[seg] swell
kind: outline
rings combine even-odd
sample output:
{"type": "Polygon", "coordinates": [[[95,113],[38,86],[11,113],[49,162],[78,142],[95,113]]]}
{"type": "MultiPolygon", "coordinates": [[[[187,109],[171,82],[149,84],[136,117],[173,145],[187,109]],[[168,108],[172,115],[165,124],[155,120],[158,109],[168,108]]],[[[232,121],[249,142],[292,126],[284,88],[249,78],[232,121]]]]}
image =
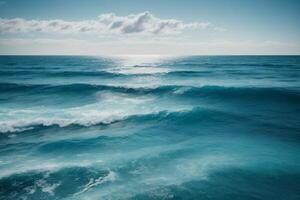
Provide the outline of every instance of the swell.
{"type": "MultiPolygon", "coordinates": [[[[126,77],[143,76],[156,75],[160,75],[165,76],[165,75],[178,77],[176,76],[192,76],[212,74],[214,72],[212,71],[206,70],[208,71],[186,70],[179,70],[161,71],[158,70],[166,70],[164,69],[156,68],[148,66],[149,67],[144,67],[145,69],[149,68],[157,70],[158,71],[148,72],[142,72],[128,71],[130,72],[114,71],[111,70],[107,71],[60,71],[60,69],[54,70],[47,70],[43,69],[37,70],[32,68],[24,70],[20,69],[14,70],[0,70],[0,76],[3,77],[28,76],[47,77],[51,78],[56,77],[60,78],[67,77],[65,78],[74,77],[94,77],[109,78],[126,77]]],[[[129,70],[133,70],[135,69],[129,68],[127,69],[129,70]]]]}
{"type": "Polygon", "coordinates": [[[166,75],[171,76],[177,76],[181,77],[180,76],[189,77],[198,76],[196,77],[201,76],[205,76],[213,74],[214,72],[210,70],[203,71],[199,71],[195,70],[194,71],[190,70],[179,70],[177,71],[172,71],[167,73],[166,75]]]}
{"type": "MultiPolygon", "coordinates": [[[[274,129],[272,135],[282,135],[282,131],[288,131],[289,137],[294,138],[296,142],[300,139],[299,128],[283,123],[278,123],[275,121],[268,121],[268,122],[258,118],[254,118],[244,113],[237,113],[226,111],[199,107],[195,107],[192,109],[188,109],[176,111],[167,111],[153,112],[142,114],[129,114],[122,116],[114,116],[109,119],[93,119],[89,121],[89,119],[83,120],[84,121],[70,119],[69,121],[51,120],[52,119],[42,121],[42,120],[35,122],[29,122],[22,127],[17,120],[12,126],[11,130],[6,132],[18,134],[20,131],[20,135],[28,137],[33,134],[34,138],[37,133],[40,137],[44,130],[47,135],[49,132],[54,132],[58,134],[64,134],[71,131],[73,140],[75,136],[74,130],[82,131],[92,130],[95,128],[98,130],[102,129],[103,130],[109,128],[111,125],[118,124],[117,126],[124,124],[137,126],[145,124],[150,124],[154,123],[158,126],[160,125],[169,127],[174,126],[185,127],[185,131],[193,130],[198,127],[202,130],[215,129],[212,127],[222,127],[231,126],[231,132],[237,126],[245,126],[247,123],[249,127],[261,127],[266,130],[274,129]]],[[[0,139],[5,139],[9,137],[9,134],[0,134],[0,139]]],[[[13,144],[19,140],[15,140],[15,138],[13,144]]],[[[22,143],[26,141],[19,141],[22,143]]]]}
{"type": "MultiPolygon", "coordinates": [[[[136,113],[117,116],[118,115],[109,116],[109,120],[105,118],[106,119],[83,119],[85,120],[72,119],[66,120],[50,119],[30,121],[23,120],[17,120],[10,124],[10,127],[5,128],[1,127],[0,132],[29,132],[38,131],[50,128],[66,129],[70,129],[82,127],[86,128],[99,125],[104,126],[110,125],[119,122],[129,123],[140,124],[152,121],[159,121],[163,120],[170,121],[177,121],[176,124],[187,123],[192,123],[196,120],[201,118],[203,120],[209,120],[213,117],[217,116],[219,117],[225,115],[224,119],[229,119],[238,118],[233,115],[229,113],[222,112],[214,110],[200,108],[196,107],[196,108],[190,110],[170,111],[164,110],[166,111],[155,112],[155,111],[147,113],[141,114],[136,113]],[[5,131],[6,128],[9,131],[5,131]]],[[[8,125],[7,123],[3,125],[8,125]]]]}
{"type": "Polygon", "coordinates": [[[208,97],[220,98],[224,98],[228,97],[245,99],[243,98],[253,98],[253,100],[261,98],[266,98],[272,101],[273,100],[279,99],[291,101],[300,101],[300,92],[295,88],[263,87],[228,87],[222,86],[206,85],[198,87],[192,86],[168,85],[164,85],[156,87],[137,87],[137,88],[124,85],[124,86],[103,85],[85,84],[52,85],[46,84],[42,85],[28,84],[4,83],[0,83],[0,94],[14,93],[39,92],[50,94],[49,93],[63,94],[74,93],[78,93],[85,92],[83,93],[105,91],[116,92],[139,95],[151,94],[160,96],[161,95],[170,95],[179,97],[179,96],[188,98],[201,97],[210,98],[208,97]]]}
{"type": "Polygon", "coordinates": [[[271,101],[269,102],[280,100],[286,100],[290,102],[298,102],[300,99],[300,95],[299,91],[293,89],[281,88],[270,88],[248,87],[233,87],[213,86],[206,86],[199,88],[193,88],[184,92],[184,96],[195,97],[204,97],[208,98],[208,97],[224,99],[229,98],[245,100],[246,99],[253,100],[253,101],[265,99],[271,101]]]}
{"type": "Polygon", "coordinates": [[[15,71],[9,70],[1,70],[0,72],[0,76],[18,76],[28,75],[32,76],[34,75],[38,76],[51,77],[105,77],[112,78],[116,77],[125,76],[122,74],[114,73],[103,71],[58,71],[60,70],[54,71],[45,71],[45,69],[37,70],[30,68],[32,69],[26,70],[13,70],[15,71]]]}
{"type": "MultiPolygon", "coordinates": [[[[226,111],[233,110],[246,114],[258,114],[265,118],[270,118],[276,121],[279,115],[275,113],[269,113],[268,109],[277,110],[283,115],[282,111],[293,113],[293,116],[289,116],[289,123],[297,123],[294,118],[298,118],[300,109],[300,95],[299,91],[282,88],[257,88],[235,87],[211,86],[195,87],[175,86],[177,85],[162,86],[155,88],[138,88],[122,87],[102,85],[79,84],[63,85],[35,85],[13,84],[0,84],[0,100],[3,102],[4,97],[11,93],[18,94],[14,96],[21,96],[20,94],[43,94],[60,94],[59,99],[71,101],[71,99],[63,98],[66,94],[74,98],[74,94],[83,96],[77,100],[86,102],[92,94],[100,92],[114,92],[107,96],[103,96],[104,100],[108,98],[114,98],[116,94],[121,104],[112,104],[118,106],[116,110],[109,107],[102,112],[96,112],[99,109],[98,104],[102,104],[102,100],[93,106],[93,104],[86,104],[89,107],[81,106],[65,110],[69,117],[63,117],[57,113],[59,110],[52,108],[48,108],[48,112],[36,110],[26,110],[9,114],[5,114],[6,110],[0,110],[4,113],[3,117],[10,115],[15,118],[11,120],[1,122],[0,132],[21,132],[29,129],[38,127],[39,125],[46,126],[50,126],[55,125],[61,127],[77,124],[83,126],[90,126],[98,124],[108,124],[135,116],[151,114],[156,114],[163,111],[170,112],[175,110],[169,105],[155,109],[139,110],[138,107],[130,107],[124,110],[122,106],[127,103],[124,96],[113,93],[120,93],[130,95],[130,99],[141,96],[148,95],[155,97],[153,103],[162,102],[159,100],[167,99],[171,103],[184,102],[182,109],[200,106],[207,106],[211,105],[216,108],[226,111]],[[26,114],[34,116],[40,116],[37,118],[22,119],[19,117],[26,114]]],[[[142,105],[147,106],[150,102],[145,101],[142,105]]],[[[98,102],[100,97],[94,97],[98,102]]],[[[49,98],[48,95],[41,98],[49,98]]],[[[64,101],[54,101],[58,103],[64,101]]]]}
{"type": "Polygon", "coordinates": [[[223,67],[227,67],[234,66],[234,67],[238,66],[255,67],[275,67],[273,68],[285,67],[298,68],[298,66],[293,64],[276,64],[264,63],[266,64],[260,63],[183,63],[181,64],[179,63],[175,65],[178,66],[178,65],[189,66],[208,66],[223,67]]]}

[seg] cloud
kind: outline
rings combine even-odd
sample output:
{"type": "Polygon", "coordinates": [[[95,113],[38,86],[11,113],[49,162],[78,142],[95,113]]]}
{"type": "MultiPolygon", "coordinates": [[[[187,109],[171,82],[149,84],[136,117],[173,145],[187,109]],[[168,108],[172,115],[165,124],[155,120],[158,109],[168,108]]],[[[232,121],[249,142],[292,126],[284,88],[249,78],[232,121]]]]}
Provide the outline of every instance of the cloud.
{"type": "Polygon", "coordinates": [[[154,34],[179,32],[185,29],[198,28],[204,29],[208,27],[210,23],[204,22],[185,23],[181,21],[173,19],[160,19],[156,17],[149,12],[145,12],[135,15],[130,15],[122,17],[117,16],[114,14],[103,14],[98,17],[100,21],[108,26],[110,30],[114,30],[118,32],[125,33],[150,33],[154,34]]]}
{"type": "Polygon", "coordinates": [[[0,33],[19,33],[34,32],[57,33],[88,33],[105,34],[109,33],[120,34],[171,34],[180,32],[187,29],[204,29],[209,27],[211,23],[205,22],[199,22],[187,23],[173,19],[161,19],[156,17],[148,11],[137,14],[133,14],[125,16],[118,16],[112,13],[99,15],[97,20],[74,21],[54,20],[28,20],[20,18],[8,19],[0,18],[0,33]]]}

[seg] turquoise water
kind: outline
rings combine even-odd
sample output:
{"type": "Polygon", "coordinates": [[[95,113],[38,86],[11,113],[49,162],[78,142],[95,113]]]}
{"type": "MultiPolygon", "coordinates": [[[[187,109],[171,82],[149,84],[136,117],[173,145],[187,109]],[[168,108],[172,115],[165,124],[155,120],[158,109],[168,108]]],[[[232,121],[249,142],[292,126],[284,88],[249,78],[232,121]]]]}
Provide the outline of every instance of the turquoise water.
{"type": "Polygon", "coordinates": [[[53,56],[0,56],[0,199],[85,199],[89,200],[108,199],[281,199],[300,199],[300,56],[201,56],[179,57],[139,56],[107,57],[53,56]]]}

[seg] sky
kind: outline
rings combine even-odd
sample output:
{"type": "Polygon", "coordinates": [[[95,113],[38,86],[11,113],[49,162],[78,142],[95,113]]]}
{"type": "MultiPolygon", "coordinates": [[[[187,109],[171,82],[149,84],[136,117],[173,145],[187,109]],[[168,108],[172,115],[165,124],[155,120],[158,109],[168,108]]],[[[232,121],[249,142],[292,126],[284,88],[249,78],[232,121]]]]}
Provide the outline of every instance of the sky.
{"type": "Polygon", "coordinates": [[[300,0],[178,0],[48,0],[0,0],[0,54],[5,55],[9,54],[26,55],[126,55],[130,54],[155,55],[300,55],[300,0]]]}

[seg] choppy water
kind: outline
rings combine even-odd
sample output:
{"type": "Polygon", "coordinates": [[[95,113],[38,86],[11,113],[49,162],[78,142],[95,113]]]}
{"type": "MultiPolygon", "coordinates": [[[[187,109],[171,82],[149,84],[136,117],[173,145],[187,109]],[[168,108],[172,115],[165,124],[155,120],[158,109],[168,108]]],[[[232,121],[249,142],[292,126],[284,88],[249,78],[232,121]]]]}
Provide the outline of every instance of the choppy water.
{"type": "Polygon", "coordinates": [[[245,56],[177,57],[135,56],[112,58],[90,57],[39,56],[0,56],[0,199],[86,199],[90,200],[107,199],[282,199],[300,199],[300,56],[245,56]]]}

